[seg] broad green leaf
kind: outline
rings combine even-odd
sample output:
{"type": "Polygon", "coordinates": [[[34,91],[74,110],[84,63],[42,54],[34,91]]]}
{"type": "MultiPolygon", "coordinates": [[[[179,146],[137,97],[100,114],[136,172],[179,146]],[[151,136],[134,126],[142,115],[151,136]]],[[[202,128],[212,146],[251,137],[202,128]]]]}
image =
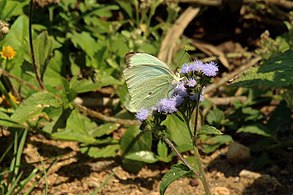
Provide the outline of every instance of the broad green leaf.
{"type": "Polygon", "coordinates": [[[224,112],[217,108],[213,108],[215,109],[209,111],[207,115],[206,120],[207,120],[209,124],[213,125],[217,125],[221,124],[222,121],[224,117],[224,112]]]}
{"type": "Polygon", "coordinates": [[[153,152],[149,151],[137,151],[139,152],[129,153],[126,155],[125,154],[125,158],[130,160],[139,161],[147,163],[154,163],[158,161],[155,156],[153,152]]]}
{"type": "Polygon", "coordinates": [[[216,135],[220,135],[223,133],[220,131],[216,128],[212,126],[206,125],[205,125],[199,130],[198,134],[203,134],[216,135]]]}
{"type": "Polygon", "coordinates": [[[166,162],[170,162],[172,159],[173,154],[172,156],[172,154],[168,155],[168,148],[166,144],[162,141],[160,140],[158,143],[157,147],[157,151],[158,155],[159,156],[155,157],[161,161],[166,162]]]}
{"type": "Polygon", "coordinates": [[[171,168],[163,177],[160,184],[160,195],[163,195],[165,192],[167,188],[172,182],[176,180],[187,176],[191,176],[192,175],[192,171],[188,169],[185,165],[181,164],[175,164],[177,165],[173,165],[171,168]]]}
{"type": "Polygon", "coordinates": [[[75,77],[74,76],[70,82],[70,88],[74,90],[78,93],[82,93],[92,91],[94,91],[104,86],[113,85],[120,85],[121,83],[120,81],[113,78],[112,76],[108,75],[102,73],[102,74],[97,76],[94,81],[90,79],[85,79],[79,80],[75,77]]]}
{"type": "Polygon", "coordinates": [[[80,132],[75,129],[71,129],[67,128],[66,129],[52,134],[51,135],[52,138],[57,139],[70,141],[74,141],[84,143],[91,144],[96,142],[95,138],[90,136],[83,132],[80,132]]]}
{"type": "MultiPolygon", "coordinates": [[[[152,136],[150,132],[144,132],[140,131],[138,126],[136,125],[134,126],[130,126],[122,138],[120,143],[121,149],[124,155],[126,155],[137,152],[144,151],[151,151],[152,141],[152,136]]],[[[125,158],[122,161],[123,167],[127,170],[135,173],[139,171],[144,164],[145,163],[140,161],[134,160],[132,160],[125,158]]]]}
{"type": "Polygon", "coordinates": [[[123,10],[128,14],[129,18],[132,18],[133,16],[133,9],[131,3],[130,4],[128,0],[118,0],[116,1],[123,10]]]}
{"type": "Polygon", "coordinates": [[[21,124],[28,120],[38,116],[42,111],[44,108],[53,107],[57,107],[61,106],[62,101],[61,103],[60,99],[53,94],[45,91],[35,93],[28,98],[23,101],[20,105],[14,112],[11,117],[11,121],[12,120],[21,124]]]}
{"type": "Polygon", "coordinates": [[[173,115],[168,115],[165,121],[162,122],[162,125],[165,125],[169,134],[171,140],[175,143],[178,148],[177,148],[180,152],[184,152],[193,149],[193,147],[191,135],[188,129],[188,128],[184,122],[180,120],[177,116],[173,115]]]}
{"type": "Polygon", "coordinates": [[[108,145],[104,147],[98,147],[94,146],[86,147],[81,147],[81,152],[84,153],[88,154],[90,157],[95,158],[106,158],[118,156],[117,155],[120,148],[121,147],[117,144],[113,144],[115,145],[108,145]]]}
{"type": "Polygon", "coordinates": [[[108,123],[106,124],[100,125],[100,126],[96,128],[89,131],[89,134],[94,137],[100,137],[104,135],[108,135],[112,133],[113,131],[118,130],[116,129],[120,126],[119,125],[112,123],[108,123]]]}
{"type": "Polygon", "coordinates": [[[251,125],[242,127],[236,131],[238,132],[236,133],[248,133],[255,134],[267,137],[271,137],[271,135],[268,129],[264,126],[260,124],[254,124],[256,125],[251,125]]]}
{"type": "Polygon", "coordinates": [[[86,143],[95,143],[96,139],[92,136],[91,136],[89,132],[93,129],[97,128],[96,123],[92,122],[90,119],[83,115],[78,112],[77,110],[73,110],[70,115],[68,119],[67,118],[66,126],[65,130],[61,130],[58,132],[52,134],[51,136],[54,138],[66,140],[76,141],[86,143]]]}
{"type": "Polygon", "coordinates": [[[46,86],[59,87],[64,85],[65,79],[66,78],[62,77],[62,71],[64,68],[62,63],[63,58],[63,54],[60,51],[56,50],[55,50],[53,55],[44,74],[44,78],[43,80],[46,86]]]}
{"type": "Polygon", "coordinates": [[[34,53],[36,66],[38,67],[38,70],[41,75],[42,78],[46,69],[49,62],[49,58],[54,54],[52,52],[54,48],[53,47],[53,40],[49,38],[47,31],[43,32],[39,35],[38,35],[36,39],[33,40],[34,48],[34,53]]]}
{"type": "Polygon", "coordinates": [[[3,20],[7,20],[13,16],[15,16],[19,15],[23,13],[23,7],[27,5],[29,1],[27,0],[22,2],[13,0],[1,0],[0,3],[0,19],[3,20]]]}
{"type": "Polygon", "coordinates": [[[288,87],[293,84],[293,76],[292,78],[293,67],[292,58],[293,54],[293,50],[289,50],[274,56],[267,60],[259,67],[255,67],[251,68],[241,76],[239,80],[237,80],[232,86],[241,87],[254,87],[258,86],[269,87],[277,88],[288,87]]]}
{"type": "Polygon", "coordinates": [[[23,128],[26,126],[23,126],[23,125],[16,122],[10,119],[10,117],[1,111],[0,112],[0,126],[7,127],[14,127],[19,128],[23,128]]]}
{"type": "Polygon", "coordinates": [[[93,57],[95,52],[96,44],[97,46],[95,39],[89,34],[91,33],[85,32],[80,33],[74,32],[70,35],[71,40],[75,47],[79,47],[83,50],[84,50],[86,54],[90,57],[93,57]]]}
{"type": "Polygon", "coordinates": [[[200,136],[199,134],[199,139],[202,144],[201,143],[201,148],[204,153],[208,154],[215,151],[217,149],[222,145],[225,144],[227,144],[233,141],[232,137],[229,135],[216,135],[211,137],[210,135],[202,134],[200,136]]]}

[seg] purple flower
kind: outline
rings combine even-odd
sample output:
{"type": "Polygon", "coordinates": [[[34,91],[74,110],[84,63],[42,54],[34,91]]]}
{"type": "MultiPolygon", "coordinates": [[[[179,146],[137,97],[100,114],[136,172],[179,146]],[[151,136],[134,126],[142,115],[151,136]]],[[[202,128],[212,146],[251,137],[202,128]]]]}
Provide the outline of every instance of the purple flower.
{"type": "Polygon", "coordinates": [[[149,111],[146,109],[141,109],[141,110],[137,112],[135,116],[137,120],[141,121],[141,122],[147,119],[149,115],[149,111]]]}
{"type": "Polygon", "coordinates": [[[216,76],[217,72],[218,72],[218,68],[215,62],[211,61],[213,62],[206,63],[202,66],[202,70],[201,70],[204,75],[209,77],[213,77],[216,76]]]}
{"type": "Polygon", "coordinates": [[[183,64],[180,70],[180,74],[187,74],[189,71],[189,66],[186,62],[185,64],[183,64]]]}
{"type": "Polygon", "coordinates": [[[205,100],[203,93],[202,95],[201,93],[199,101],[202,102],[205,100]]]}
{"type": "Polygon", "coordinates": [[[176,103],[176,106],[180,106],[184,101],[184,98],[181,96],[177,94],[178,95],[173,96],[172,99],[174,98],[176,103]]]}
{"type": "Polygon", "coordinates": [[[190,87],[195,87],[197,83],[195,79],[193,78],[192,78],[187,81],[187,85],[190,87]]]}
{"type": "Polygon", "coordinates": [[[197,101],[198,97],[198,94],[197,93],[189,97],[191,99],[189,100],[196,101],[197,101]]]}
{"type": "Polygon", "coordinates": [[[182,81],[178,83],[174,91],[174,93],[179,95],[183,97],[186,97],[188,95],[186,91],[186,87],[184,85],[186,84],[182,81]]]}
{"type": "Polygon", "coordinates": [[[177,112],[177,108],[176,107],[177,103],[176,102],[176,98],[169,98],[171,99],[163,98],[165,99],[161,99],[159,103],[156,106],[155,110],[156,110],[161,113],[167,114],[171,114],[172,113],[177,112]]]}
{"type": "Polygon", "coordinates": [[[203,62],[197,60],[195,61],[190,65],[189,70],[193,72],[197,72],[196,71],[200,72],[201,71],[203,66],[204,66],[203,62]]]}

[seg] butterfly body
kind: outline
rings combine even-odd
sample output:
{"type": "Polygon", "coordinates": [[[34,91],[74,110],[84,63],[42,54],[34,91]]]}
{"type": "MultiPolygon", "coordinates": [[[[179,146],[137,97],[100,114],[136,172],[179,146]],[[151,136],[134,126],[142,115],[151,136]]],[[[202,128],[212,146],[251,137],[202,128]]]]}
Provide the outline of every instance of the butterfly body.
{"type": "Polygon", "coordinates": [[[132,52],[125,55],[128,68],[123,71],[131,98],[130,103],[130,110],[136,112],[143,108],[150,110],[157,102],[163,98],[169,97],[172,93],[175,87],[179,81],[179,76],[175,75],[169,66],[155,57],[151,55],[144,53],[136,53],[132,52]]]}

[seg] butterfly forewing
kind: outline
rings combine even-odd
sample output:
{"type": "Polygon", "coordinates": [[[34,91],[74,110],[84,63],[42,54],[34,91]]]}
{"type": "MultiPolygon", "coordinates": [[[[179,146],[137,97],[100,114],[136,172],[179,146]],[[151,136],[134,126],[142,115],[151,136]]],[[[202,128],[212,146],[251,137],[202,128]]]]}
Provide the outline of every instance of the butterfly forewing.
{"type": "Polygon", "coordinates": [[[174,86],[178,81],[177,77],[167,65],[158,59],[148,54],[142,53],[128,53],[126,56],[126,60],[128,68],[124,70],[124,73],[129,92],[131,97],[130,106],[132,109],[132,111],[137,111],[143,108],[150,109],[159,101],[163,98],[167,98],[174,88],[174,86]]]}

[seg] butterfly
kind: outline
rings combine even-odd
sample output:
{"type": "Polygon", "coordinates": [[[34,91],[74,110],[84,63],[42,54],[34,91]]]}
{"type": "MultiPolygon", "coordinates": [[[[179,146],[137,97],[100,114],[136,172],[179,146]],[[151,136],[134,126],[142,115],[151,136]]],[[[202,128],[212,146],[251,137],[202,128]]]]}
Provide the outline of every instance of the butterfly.
{"type": "Polygon", "coordinates": [[[136,112],[142,109],[146,109],[150,110],[162,99],[171,96],[177,84],[180,80],[179,75],[176,75],[169,66],[157,58],[151,55],[144,53],[130,52],[125,55],[126,65],[127,63],[127,68],[123,71],[128,89],[131,99],[129,105],[129,111],[136,112]]]}

